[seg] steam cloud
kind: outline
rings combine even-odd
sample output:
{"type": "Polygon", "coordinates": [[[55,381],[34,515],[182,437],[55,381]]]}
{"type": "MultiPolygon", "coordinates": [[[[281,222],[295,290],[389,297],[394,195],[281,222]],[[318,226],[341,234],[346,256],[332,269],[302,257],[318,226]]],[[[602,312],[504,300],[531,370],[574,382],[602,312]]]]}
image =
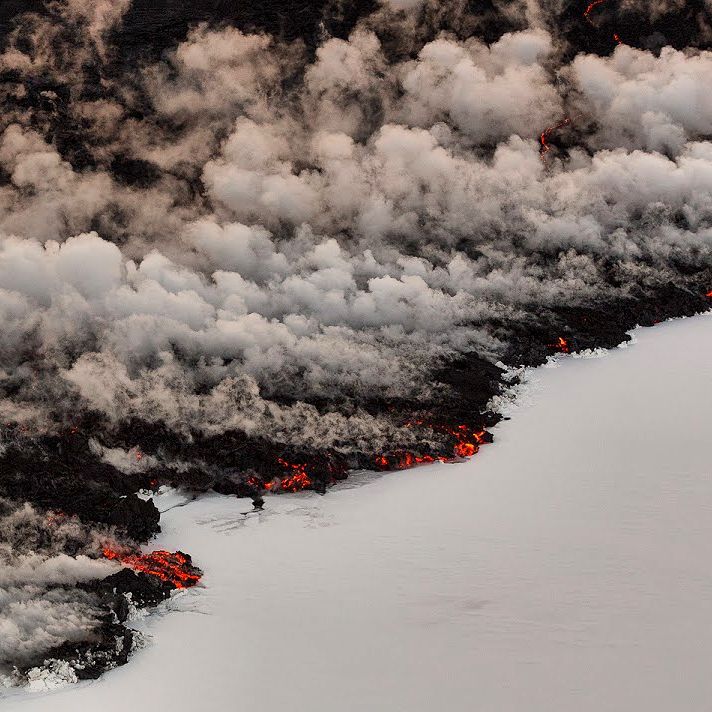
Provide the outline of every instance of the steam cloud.
{"type": "Polygon", "coordinates": [[[73,588],[76,584],[109,575],[117,569],[113,563],[95,558],[99,544],[96,530],[82,525],[77,519],[39,513],[29,505],[20,505],[0,499],[0,674],[7,665],[25,665],[38,662],[38,654],[52,649],[67,641],[85,641],[98,624],[100,613],[95,601],[91,596],[73,588]]]}
{"type": "MultiPolygon", "coordinates": [[[[429,404],[442,387],[432,374],[456,357],[473,353],[491,362],[507,358],[514,335],[550,307],[601,304],[668,284],[682,285],[712,264],[712,56],[708,49],[710,4],[700,6],[689,48],[611,45],[609,54],[581,53],[560,30],[574,5],[567,2],[495,2],[479,14],[462,1],[388,0],[362,16],[342,38],[323,30],[316,46],[230,26],[197,25],[158,59],[142,57],[130,71],[119,62],[115,39],[131,1],[55,0],[45,14],[20,16],[0,55],[3,113],[0,123],[0,411],[3,422],[36,434],[58,431],[78,412],[96,413],[109,430],[131,419],[161,426],[187,440],[237,431],[284,446],[376,453],[428,437],[404,425],[401,415],[368,407],[372,401],[429,404]],[[572,117],[561,146],[540,157],[539,134],[566,116],[572,117]],[[505,30],[491,36],[494,16],[505,30]]],[[[72,553],[18,549],[15,522],[42,516],[24,507],[6,515],[0,524],[4,570],[0,577],[0,662],[23,663],[64,640],[81,639],[96,620],[91,603],[66,585],[106,575],[114,565],[72,553]]],[[[653,18],[678,11],[679,1],[643,4],[653,18]]],[[[606,12],[636,11],[641,4],[632,0],[606,12]]]]}

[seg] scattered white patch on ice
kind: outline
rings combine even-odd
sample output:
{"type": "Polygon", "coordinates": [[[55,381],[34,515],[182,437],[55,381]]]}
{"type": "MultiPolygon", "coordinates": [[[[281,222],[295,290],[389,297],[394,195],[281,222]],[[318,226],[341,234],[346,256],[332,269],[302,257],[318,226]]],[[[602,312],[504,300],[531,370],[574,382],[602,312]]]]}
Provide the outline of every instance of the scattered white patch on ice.
{"type": "Polygon", "coordinates": [[[515,367],[506,367],[502,364],[498,363],[497,365],[504,368],[503,379],[506,384],[501,393],[492,397],[487,403],[486,410],[502,415],[504,417],[511,417],[521,404],[521,399],[525,398],[530,389],[528,382],[532,369],[523,366],[515,367]]]}
{"type": "Polygon", "coordinates": [[[77,677],[75,671],[66,661],[54,660],[47,660],[43,666],[33,668],[27,672],[27,687],[30,692],[34,692],[55,690],[77,682],[77,677]]]}
{"type": "Polygon", "coordinates": [[[571,357],[575,359],[593,359],[605,357],[608,353],[608,350],[603,348],[597,348],[593,349],[585,349],[572,353],[571,357]]]}

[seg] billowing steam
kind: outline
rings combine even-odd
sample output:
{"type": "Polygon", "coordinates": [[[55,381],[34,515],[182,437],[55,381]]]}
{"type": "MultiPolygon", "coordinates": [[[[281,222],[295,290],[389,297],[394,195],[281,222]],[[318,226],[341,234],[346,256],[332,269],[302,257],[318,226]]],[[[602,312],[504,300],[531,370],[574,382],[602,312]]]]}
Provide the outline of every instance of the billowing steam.
{"type": "Polygon", "coordinates": [[[20,506],[0,499],[0,674],[6,664],[23,665],[38,662],[38,654],[52,649],[67,641],[83,641],[99,623],[100,613],[94,599],[89,595],[76,590],[74,586],[79,583],[106,576],[117,569],[109,560],[95,558],[100,543],[95,532],[74,519],[53,512],[43,516],[27,504],[20,506]]]}
{"type": "MultiPolygon", "coordinates": [[[[710,6],[699,3],[684,16],[695,29],[686,48],[662,36],[652,24],[649,35],[634,37],[626,19],[646,11],[650,24],[679,11],[680,2],[607,1],[584,16],[586,4],[566,0],[471,3],[436,0],[389,0],[373,7],[332,37],[327,15],[346,10],[331,2],[320,25],[301,40],[245,26],[197,24],[165,52],[127,52],[120,27],[131,1],[53,0],[43,14],[19,16],[0,56],[3,113],[0,122],[0,418],[16,434],[57,436],[83,417],[95,425],[106,458],[128,424],[142,423],[187,446],[179,464],[165,456],[166,466],[219,473],[188,445],[233,433],[272,444],[276,460],[284,449],[370,455],[439,441],[438,429],[411,427],[408,408],[433,409],[450,387],[440,381],[443,369],[466,354],[493,363],[519,353],[518,339],[549,310],[599,307],[671,285],[698,291],[699,275],[712,266],[712,56],[708,50],[710,6]]],[[[7,565],[0,577],[0,662],[24,663],[65,640],[84,639],[96,618],[90,601],[66,585],[115,571],[115,564],[63,553],[24,551],[7,532],[15,518],[43,516],[25,508],[5,516],[0,551],[7,565]]]]}

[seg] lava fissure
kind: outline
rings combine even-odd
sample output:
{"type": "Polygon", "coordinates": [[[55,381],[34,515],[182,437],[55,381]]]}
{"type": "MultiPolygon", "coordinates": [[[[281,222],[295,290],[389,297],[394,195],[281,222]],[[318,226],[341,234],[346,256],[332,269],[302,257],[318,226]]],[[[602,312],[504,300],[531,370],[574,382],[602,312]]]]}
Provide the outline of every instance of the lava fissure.
{"type": "MultiPolygon", "coordinates": [[[[541,132],[539,137],[540,147],[540,157],[542,161],[546,161],[546,156],[552,148],[549,142],[550,137],[556,132],[572,123],[572,117],[566,116],[556,124],[546,128],[541,132]]],[[[599,6],[604,4],[607,0],[592,0],[586,7],[582,15],[588,24],[595,28],[595,25],[591,17],[593,10],[599,6]]],[[[622,41],[618,33],[614,32],[612,36],[616,44],[621,45],[622,41]]]]}
{"type": "Polygon", "coordinates": [[[551,146],[549,140],[552,135],[556,132],[572,123],[572,118],[567,116],[556,124],[548,127],[541,132],[540,137],[540,158],[544,161],[546,160],[546,156],[551,149],[551,146]]]}
{"type": "MultiPolygon", "coordinates": [[[[597,7],[604,4],[608,0],[594,0],[589,3],[584,12],[583,16],[592,27],[596,27],[591,17],[592,11],[597,7]]],[[[612,35],[613,40],[618,44],[622,44],[620,37],[616,31],[612,35]]]]}

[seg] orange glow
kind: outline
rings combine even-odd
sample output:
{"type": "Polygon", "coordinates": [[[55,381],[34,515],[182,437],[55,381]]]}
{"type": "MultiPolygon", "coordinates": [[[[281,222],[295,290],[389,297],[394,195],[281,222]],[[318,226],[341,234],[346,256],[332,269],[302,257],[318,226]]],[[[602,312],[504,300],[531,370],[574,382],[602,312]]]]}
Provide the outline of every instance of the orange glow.
{"type": "Polygon", "coordinates": [[[572,120],[568,115],[556,124],[545,129],[540,135],[540,156],[543,161],[545,161],[546,154],[551,150],[549,139],[554,132],[562,128],[571,124],[572,120]]]}
{"type": "Polygon", "coordinates": [[[454,450],[456,454],[460,457],[469,457],[474,455],[477,451],[477,447],[475,444],[467,442],[468,443],[457,443],[454,450]]]}
{"type": "Polygon", "coordinates": [[[447,459],[442,457],[434,457],[429,455],[417,456],[410,452],[406,451],[398,451],[388,455],[381,455],[375,458],[375,463],[378,469],[383,470],[391,470],[395,469],[400,470],[405,469],[409,469],[418,465],[431,463],[437,461],[443,461],[447,459]]]}
{"type": "Polygon", "coordinates": [[[193,586],[200,580],[201,574],[190,562],[189,558],[181,552],[170,552],[163,550],[159,550],[146,554],[121,553],[105,545],[102,556],[110,560],[114,560],[132,569],[158,578],[171,584],[176,588],[181,589],[193,586]]]}
{"type": "MultiPolygon", "coordinates": [[[[454,437],[457,441],[452,452],[455,457],[465,458],[470,457],[477,453],[480,446],[488,441],[488,433],[484,429],[476,430],[465,424],[454,427],[433,424],[427,426],[434,430],[446,433],[454,437]]],[[[398,451],[387,455],[379,455],[374,460],[376,468],[380,470],[408,469],[421,464],[426,464],[438,461],[443,462],[451,461],[453,457],[425,455],[419,456],[407,451],[398,451]]],[[[423,420],[407,422],[405,427],[411,427],[415,425],[425,425],[423,420]]]]}
{"type": "Polygon", "coordinates": [[[712,290],[711,290],[707,292],[705,296],[710,299],[712,299],[712,290]]]}
{"type": "Polygon", "coordinates": [[[571,348],[569,342],[563,337],[558,337],[555,343],[547,345],[550,347],[562,353],[570,353],[571,348]]]}
{"type": "MultiPolygon", "coordinates": [[[[278,463],[291,472],[291,474],[281,479],[279,484],[282,491],[296,492],[307,488],[312,485],[312,481],[306,471],[307,463],[291,463],[281,458],[277,458],[278,463]]],[[[275,483],[267,483],[266,488],[270,490],[275,483]]]]}

